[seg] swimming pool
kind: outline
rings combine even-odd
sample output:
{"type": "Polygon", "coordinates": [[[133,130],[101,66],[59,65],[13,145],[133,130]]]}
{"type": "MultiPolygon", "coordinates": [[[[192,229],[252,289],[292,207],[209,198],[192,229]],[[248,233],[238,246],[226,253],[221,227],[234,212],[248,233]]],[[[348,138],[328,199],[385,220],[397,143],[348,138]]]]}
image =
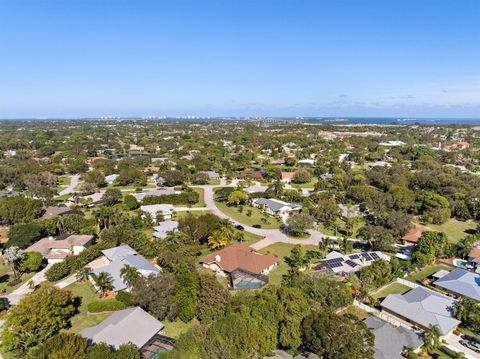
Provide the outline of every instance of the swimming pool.
{"type": "Polygon", "coordinates": [[[459,268],[466,269],[467,269],[467,265],[466,267],[467,261],[459,259],[456,259],[452,261],[455,266],[459,268]]]}

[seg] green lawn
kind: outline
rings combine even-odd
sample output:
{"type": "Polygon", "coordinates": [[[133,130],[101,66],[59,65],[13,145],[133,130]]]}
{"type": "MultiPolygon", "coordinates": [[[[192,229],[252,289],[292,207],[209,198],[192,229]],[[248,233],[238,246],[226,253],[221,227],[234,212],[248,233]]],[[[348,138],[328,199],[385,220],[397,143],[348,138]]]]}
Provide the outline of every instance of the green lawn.
{"type": "Polygon", "coordinates": [[[354,305],[352,305],[348,307],[343,311],[342,310],[342,314],[351,314],[355,316],[360,320],[363,320],[370,316],[371,315],[367,312],[354,305]]]}
{"type": "Polygon", "coordinates": [[[80,283],[74,283],[66,287],[66,289],[70,290],[75,296],[80,298],[80,305],[78,309],[78,313],[71,319],[71,328],[68,329],[69,332],[77,333],[85,328],[97,325],[98,324],[109,316],[112,313],[89,313],[87,309],[88,304],[97,301],[96,297],[96,293],[91,283],[87,282],[80,283]]]}
{"type": "MultiPolygon", "coordinates": [[[[327,227],[322,223],[320,226],[319,230],[323,233],[330,236],[343,236],[345,232],[345,221],[341,219],[337,219],[336,222],[337,226],[337,230],[336,234],[335,232],[332,228],[328,227],[327,227]]],[[[357,234],[360,228],[362,228],[365,224],[365,220],[363,217],[359,217],[355,223],[355,224],[352,230],[352,235],[349,236],[349,238],[357,238],[357,234]]]]}
{"type": "Polygon", "coordinates": [[[411,289],[411,288],[402,284],[398,283],[392,283],[392,284],[380,291],[374,294],[373,297],[378,299],[381,300],[390,294],[401,294],[405,293],[411,289]]]}
{"type": "Polygon", "coordinates": [[[187,331],[196,323],[198,323],[199,322],[195,319],[187,323],[185,323],[177,319],[177,320],[173,322],[166,320],[162,321],[163,325],[165,326],[163,331],[164,335],[168,336],[172,338],[178,338],[179,336],[187,331]]]}
{"type": "Polygon", "coordinates": [[[58,185],[61,186],[69,186],[71,182],[71,176],[60,176],[62,177],[58,177],[58,185]]]}
{"type": "Polygon", "coordinates": [[[242,213],[238,212],[238,207],[229,206],[224,202],[215,202],[217,208],[230,217],[235,220],[239,222],[248,226],[252,226],[258,224],[263,228],[268,229],[278,229],[282,223],[279,220],[273,217],[269,216],[268,222],[270,223],[266,224],[262,221],[262,212],[260,209],[245,205],[242,213]],[[252,210],[252,214],[249,218],[246,213],[250,210],[252,210]]]}
{"type": "Polygon", "coordinates": [[[454,219],[450,219],[445,223],[441,225],[437,225],[426,223],[420,223],[428,227],[433,230],[443,232],[447,234],[449,241],[454,242],[458,241],[458,240],[463,238],[467,235],[469,230],[475,230],[477,226],[477,223],[473,221],[462,222],[454,219]]]}
{"type": "Polygon", "coordinates": [[[292,187],[295,188],[314,188],[315,185],[317,181],[317,178],[313,178],[310,182],[300,184],[292,183],[291,184],[292,187]]]}
{"type": "Polygon", "coordinates": [[[421,281],[436,272],[443,269],[444,270],[450,271],[453,269],[449,267],[441,265],[432,265],[426,267],[420,271],[409,276],[405,279],[412,281],[413,282],[421,283],[421,281]]]}
{"type": "Polygon", "coordinates": [[[19,287],[30,280],[36,273],[35,272],[22,274],[20,278],[21,282],[14,286],[7,285],[13,279],[13,275],[11,272],[11,267],[7,265],[6,266],[2,260],[0,260],[0,294],[8,294],[12,292],[19,287]]]}
{"type": "Polygon", "coordinates": [[[199,194],[199,202],[192,206],[193,207],[197,208],[201,207],[205,207],[206,206],[204,200],[204,189],[202,188],[192,188],[193,190],[199,194]]]}
{"type": "MultiPolygon", "coordinates": [[[[296,245],[292,244],[280,243],[275,243],[258,251],[263,254],[272,254],[277,256],[279,260],[278,266],[272,270],[269,274],[269,283],[276,284],[281,284],[282,276],[287,272],[288,268],[287,264],[285,262],[284,257],[289,256],[293,247],[296,245]]],[[[311,250],[318,250],[318,246],[302,246],[304,251],[311,250]]]]}

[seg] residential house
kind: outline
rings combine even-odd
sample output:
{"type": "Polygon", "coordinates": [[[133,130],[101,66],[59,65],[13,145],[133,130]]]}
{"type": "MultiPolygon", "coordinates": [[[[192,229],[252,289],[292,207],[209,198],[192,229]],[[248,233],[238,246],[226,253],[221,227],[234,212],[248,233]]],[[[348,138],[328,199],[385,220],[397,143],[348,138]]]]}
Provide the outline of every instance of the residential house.
{"type": "Polygon", "coordinates": [[[374,359],[400,359],[404,358],[403,354],[407,348],[413,349],[414,353],[419,353],[424,343],[422,335],[421,335],[413,330],[402,327],[404,326],[395,327],[388,323],[371,316],[363,321],[374,335],[374,359]]]}
{"type": "Polygon", "coordinates": [[[121,275],[122,268],[126,265],[136,268],[142,276],[146,277],[157,274],[161,272],[161,268],[150,263],[144,257],[140,255],[128,245],[123,245],[118,247],[107,249],[102,251],[108,262],[105,266],[97,267],[92,270],[93,274],[98,275],[103,272],[108,273],[112,279],[113,291],[117,292],[121,290],[129,290],[129,286],[124,280],[121,275]]]}
{"type": "Polygon", "coordinates": [[[167,351],[173,348],[172,343],[165,343],[164,337],[160,334],[164,328],[164,324],[139,307],[133,307],[127,309],[116,311],[96,326],[85,328],[79,334],[86,339],[89,345],[104,343],[116,350],[122,345],[129,343],[133,344],[140,349],[142,359],[143,358],[151,357],[147,354],[154,354],[150,348],[152,345],[160,343],[165,345],[159,345],[157,349],[162,348],[167,351]]]}
{"type": "Polygon", "coordinates": [[[298,165],[301,166],[303,165],[312,166],[315,164],[315,160],[311,159],[302,159],[298,161],[298,165]]]}
{"type": "Polygon", "coordinates": [[[174,210],[174,206],[170,204],[156,204],[152,205],[144,205],[140,207],[140,210],[145,213],[149,213],[155,222],[157,218],[160,214],[163,218],[163,220],[170,220],[172,217],[174,210]]]}
{"type": "Polygon", "coordinates": [[[286,184],[288,184],[292,182],[294,177],[294,172],[282,172],[281,175],[281,181],[286,184]]]}
{"type": "Polygon", "coordinates": [[[457,268],[433,282],[433,284],[437,287],[447,291],[455,296],[469,298],[474,300],[480,302],[480,274],[475,273],[459,268],[457,268]]]}
{"type": "Polygon", "coordinates": [[[104,194],[100,192],[97,192],[90,195],[84,196],[77,198],[73,196],[68,199],[69,202],[73,204],[85,204],[85,206],[90,208],[99,205],[103,204],[104,202],[103,196],[104,194]]]}
{"type": "Polygon", "coordinates": [[[267,186],[257,185],[253,185],[244,189],[243,191],[248,194],[257,193],[264,193],[268,188],[267,186]]]}
{"type": "Polygon", "coordinates": [[[76,209],[72,209],[68,207],[64,206],[50,206],[52,207],[47,207],[43,212],[41,219],[47,219],[58,216],[69,215],[80,215],[84,216],[84,213],[81,211],[76,209]]]}
{"type": "Polygon", "coordinates": [[[418,240],[424,232],[430,230],[430,228],[421,225],[416,223],[413,223],[413,227],[402,237],[402,239],[405,245],[410,245],[414,246],[417,244],[418,240]]]}
{"type": "Polygon", "coordinates": [[[50,237],[41,239],[30,246],[24,251],[29,252],[38,252],[50,263],[57,263],[63,261],[68,255],[76,255],[80,253],[91,245],[93,241],[93,236],[89,235],[68,235],[64,235],[57,238],[50,237]]]}
{"type": "Polygon", "coordinates": [[[480,247],[478,246],[476,246],[469,252],[468,257],[468,264],[476,273],[480,272],[480,247]]]}
{"type": "Polygon", "coordinates": [[[241,177],[246,178],[248,178],[256,180],[262,180],[264,176],[264,172],[259,170],[252,170],[246,169],[241,172],[241,177]]]}
{"type": "Polygon", "coordinates": [[[257,198],[252,200],[253,206],[259,208],[264,208],[268,214],[273,215],[277,215],[285,222],[288,217],[294,213],[297,213],[301,211],[302,207],[301,205],[290,203],[275,199],[257,198]]]}
{"type": "Polygon", "coordinates": [[[218,180],[220,179],[220,175],[217,172],[213,171],[202,171],[198,173],[204,173],[208,175],[209,180],[218,180]]]}
{"type": "Polygon", "coordinates": [[[117,179],[119,175],[117,174],[112,174],[104,177],[106,178],[104,179],[105,183],[109,184],[113,184],[116,179],[117,179]]]}
{"type": "Polygon", "coordinates": [[[171,195],[176,193],[173,187],[166,187],[164,188],[157,189],[153,190],[150,190],[146,192],[140,193],[136,193],[132,194],[137,200],[137,201],[141,202],[146,197],[156,197],[164,195],[171,195]]]}
{"type": "Polygon", "coordinates": [[[365,167],[368,169],[370,169],[374,167],[388,167],[386,168],[392,167],[390,163],[383,161],[376,161],[372,162],[369,162],[365,164],[365,167]]]}
{"type": "Polygon", "coordinates": [[[403,146],[407,144],[403,142],[398,140],[389,140],[391,141],[380,142],[379,145],[387,147],[392,147],[403,146]]]}
{"type": "Polygon", "coordinates": [[[382,260],[389,261],[390,257],[379,251],[364,252],[346,255],[343,254],[333,250],[332,252],[328,253],[326,257],[311,267],[316,271],[328,274],[348,275],[359,271],[363,268],[372,264],[376,260],[382,260]]]}
{"type": "Polygon", "coordinates": [[[175,221],[168,220],[166,221],[160,222],[157,226],[153,227],[154,231],[154,232],[153,236],[157,238],[164,239],[171,233],[177,232],[179,223],[175,221]]]}
{"type": "Polygon", "coordinates": [[[442,336],[452,332],[462,322],[452,317],[453,307],[457,301],[454,299],[419,285],[417,288],[411,290],[404,294],[390,294],[381,302],[382,310],[400,319],[416,326],[424,330],[428,329],[430,325],[437,325],[442,336]]]}
{"type": "Polygon", "coordinates": [[[268,282],[267,274],[278,264],[278,258],[273,255],[263,255],[256,252],[248,246],[241,244],[233,244],[219,251],[210,254],[204,257],[201,261],[202,266],[230,279],[231,286],[236,289],[250,289],[262,287],[268,282]]]}

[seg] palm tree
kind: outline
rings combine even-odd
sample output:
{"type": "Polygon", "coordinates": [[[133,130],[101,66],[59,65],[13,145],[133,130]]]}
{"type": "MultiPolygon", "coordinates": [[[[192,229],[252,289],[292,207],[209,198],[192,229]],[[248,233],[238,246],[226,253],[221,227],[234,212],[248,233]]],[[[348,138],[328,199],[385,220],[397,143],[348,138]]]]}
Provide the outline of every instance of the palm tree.
{"type": "Polygon", "coordinates": [[[83,281],[87,281],[88,280],[88,276],[92,271],[90,267],[86,266],[79,271],[78,276],[79,280],[83,281]]]}
{"type": "Polygon", "coordinates": [[[431,351],[435,349],[439,346],[439,339],[441,335],[441,332],[439,326],[430,324],[428,329],[425,333],[426,344],[427,348],[431,351]]]}
{"type": "Polygon", "coordinates": [[[208,245],[213,249],[224,247],[228,242],[228,238],[224,235],[223,231],[219,231],[217,230],[212,233],[208,238],[208,245]]]}
{"type": "Polygon", "coordinates": [[[113,283],[112,285],[113,280],[110,274],[106,272],[102,272],[98,274],[100,275],[92,275],[97,286],[98,286],[101,293],[101,297],[103,297],[107,291],[112,290],[113,288],[113,283]]]}
{"type": "Polygon", "coordinates": [[[136,281],[139,278],[140,274],[138,270],[134,267],[127,264],[121,268],[120,273],[121,276],[125,283],[126,283],[128,287],[131,287],[136,281]]]}

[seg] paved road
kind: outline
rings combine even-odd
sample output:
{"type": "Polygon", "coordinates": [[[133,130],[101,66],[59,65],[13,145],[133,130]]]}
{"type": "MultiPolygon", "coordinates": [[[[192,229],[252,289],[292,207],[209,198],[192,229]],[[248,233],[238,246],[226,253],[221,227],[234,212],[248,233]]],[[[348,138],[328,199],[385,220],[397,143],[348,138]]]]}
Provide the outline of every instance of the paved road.
{"type": "MultiPolygon", "coordinates": [[[[226,187],[224,186],[235,187],[239,181],[234,179],[230,185],[226,185],[225,179],[221,179],[221,185],[213,185],[193,186],[204,190],[204,201],[207,206],[200,208],[193,208],[181,207],[175,208],[176,211],[199,210],[208,210],[220,217],[231,221],[235,224],[240,224],[249,232],[265,238],[251,245],[253,249],[258,250],[278,242],[291,244],[314,245],[318,245],[319,243],[326,235],[317,230],[309,230],[310,237],[306,239],[296,239],[288,236],[284,233],[277,229],[264,229],[251,227],[243,224],[231,218],[216,207],[215,202],[213,189],[220,186],[226,187]]],[[[360,242],[360,241],[353,239],[349,240],[360,242]]],[[[329,236],[332,238],[339,238],[334,236],[329,236]]]]}
{"type": "Polygon", "coordinates": [[[80,175],[76,174],[78,175],[75,175],[71,176],[71,180],[70,184],[61,191],[59,192],[59,196],[64,196],[62,195],[70,194],[75,192],[75,189],[78,184],[80,179],[80,175]]]}
{"type": "Polygon", "coordinates": [[[475,359],[480,357],[480,354],[476,353],[472,350],[463,346],[459,342],[462,338],[458,336],[453,333],[449,333],[451,334],[446,335],[444,339],[446,340],[447,344],[445,344],[445,346],[454,351],[458,352],[462,352],[464,353],[466,358],[471,359],[475,359]]]}
{"type": "Polygon", "coordinates": [[[33,281],[37,285],[46,280],[45,276],[45,272],[50,268],[51,264],[49,264],[43,269],[37,273],[27,282],[6,296],[8,300],[10,305],[18,304],[23,297],[24,296],[32,291],[29,286],[28,282],[33,281]]]}

